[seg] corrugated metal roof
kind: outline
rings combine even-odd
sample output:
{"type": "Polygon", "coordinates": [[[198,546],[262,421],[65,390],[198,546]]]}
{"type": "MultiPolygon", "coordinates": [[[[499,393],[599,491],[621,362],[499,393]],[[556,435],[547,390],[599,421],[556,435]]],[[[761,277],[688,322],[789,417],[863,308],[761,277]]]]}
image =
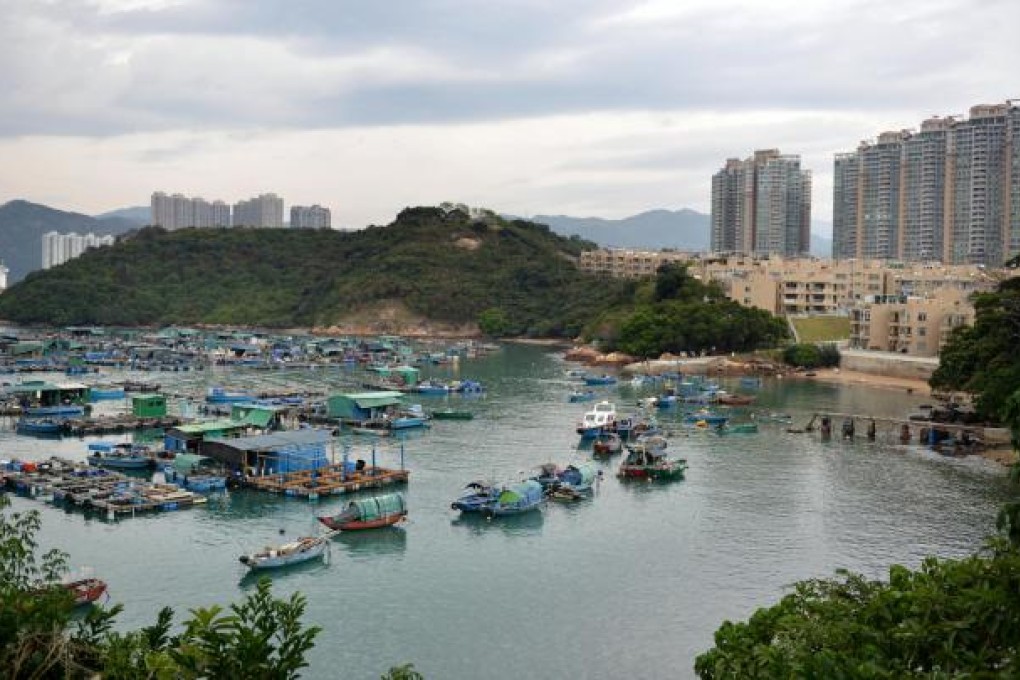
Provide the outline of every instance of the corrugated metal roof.
{"type": "Polygon", "coordinates": [[[275,450],[295,446],[314,444],[325,444],[331,441],[332,433],[329,429],[305,429],[282,431],[264,435],[234,438],[226,440],[217,440],[217,443],[246,452],[275,450]]]}

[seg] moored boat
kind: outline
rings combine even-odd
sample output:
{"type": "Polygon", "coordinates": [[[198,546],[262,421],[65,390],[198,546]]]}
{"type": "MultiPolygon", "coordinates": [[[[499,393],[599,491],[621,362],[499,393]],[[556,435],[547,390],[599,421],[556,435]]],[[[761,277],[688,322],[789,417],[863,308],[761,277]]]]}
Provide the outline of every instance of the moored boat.
{"type": "Polygon", "coordinates": [[[544,491],[540,483],[534,480],[527,480],[523,482],[505,485],[499,488],[494,500],[482,509],[482,513],[489,517],[509,516],[523,513],[539,509],[544,499],[544,491]]]}
{"type": "Polygon", "coordinates": [[[616,424],[616,409],[614,404],[608,401],[600,401],[594,405],[593,409],[585,413],[575,431],[583,438],[590,439],[603,432],[612,431],[616,424]]]}
{"type": "Polygon", "coordinates": [[[586,375],[583,379],[585,384],[591,386],[603,386],[612,385],[617,383],[617,377],[607,374],[602,375],[586,375]]]}
{"type": "Polygon", "coordinates": [[[466,485],[460,496],[456,500],[451,503],[451,508],[469,513],[478,512],[482,512],[488,505],[492,503],[498,494],[498,490],[494,485],[481,481],[475,481],[466,485]]]}
{"type": "Polygon", "coordinates": [[[273,546],[267,546],[260,551],[239,556],[239,561],[250,569],[260,569],[279,568],[309,561],[326,555],[328,550],[328,542],[332,534],[310,537],[301,537],[295,541],[273,546]]]}
{"type": "Polygon", "coordinates": [[[365,499],[350,501],[340,514],[329,516],[319,516],[317,520],[333,531],[351,531],[378,528],[394,525],[404,520],[407,515],[407,509],[404,497],[399,492],[365,499]]]}
{"type": "Polygon", "coordinates": [[[627,456],[618,469],[617,476],[622,479],[676,480],[683,479],[687,466],[687,459],[673,459],[668,457],[664,448],[660,448],[649,441],[639,443],[629,447],[627,456]]]}
{"type": "Polygon", "coordinates": [[[255,396],[245,393],[227,391],[221,387],[211,387],[208,391],[205,397],[206,402],[212,404],[223,404],[244,403],[254,401],[255,396]]]}
{"type": "Polygon", "coordinates": [[[618,434],[610,432],[599,434],[595,439],[592,445],[593,455],[598,456],[611,456],[621,453],[623,449],[623,442],[621,438],[618,434]]]}
{"type": "Polygon", "coordinates": [[[717,403],[722,405],[737,406],[744,406],[752,404],[754,401],[754,397],[745,395],[725,393],[726,394],[719,394],[716,399],[717,403]]]}
{"type": "Polygon", "coordinates": [[[93,442],[88,445],[88,463],[93,466],[114,469],[145,469],[151,467],[155,460],[147,448],[135,446],[129,443],[114,444],[107,442],[93,442]]]}
{"type": "Polygon", "coordinates": [[[581,391],[577,390],[572,392],[568,397],[568,402],[575,403],[585,402],[594,400],[596,395],[594,391],[590,390],[581,391]]]}
{"type": "Polygon", "coordinates": [[[117,385],[96,385],[89,388],[89,401],[112,400],[123,399],[126,395],[124,387],[117,385]]]}
{"type": "Polygon", "coordinates": [[[65,424],[63,420],[58,418],[33,418],[21,417],[16,424],[16,431],[21,434],[36,435],[59,435],[63,430],[65,424]]]}
{"type": "Polygon", "coordinates": [[[444,410],[433,411],[431,414],[432,419],[439,420],[473,420],[473,413],[469,411],[449,409],[442,409],[444,410]]]}
{"type": "Polygon", "coordinates": [[[95,602],[106,593],[108,587],[105,582],[97,578],[86,578],[60,584],[73,596],[75,606],[82,606],[91,604],[95,602]]]}

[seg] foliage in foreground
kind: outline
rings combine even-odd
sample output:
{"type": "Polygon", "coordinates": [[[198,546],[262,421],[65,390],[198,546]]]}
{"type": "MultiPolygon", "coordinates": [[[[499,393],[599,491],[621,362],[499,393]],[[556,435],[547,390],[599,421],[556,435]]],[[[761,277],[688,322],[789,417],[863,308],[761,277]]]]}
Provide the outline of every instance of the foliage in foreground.
{"type": "Polygon", "coordinates": [[[896,565],[890,569],[888,582],[873,581],[842,571],[837,578],[802,582],[776,605],[756,611],[746,623],[724,623],[715,634],[715,648],[699,656],[694,667],[700,678],[859,678],[1015,677],[1020,671],[1016,652],[1020,639],[1020,551],[1001,540],[986,551],[961,560],[926,559],[916,572],[896,565]]]}
{"type": "MultiPolygon", "coordinates": [[[[99,675],[112,679],[145,678],[173,679],[224,678],[279,680],[299,677],[299,671],[308,666],[305,656],[312,648],[321,628],[304,626],[305,599],[297,592],[285,600],[272,597],[270,580],[260,580],[254,593],[225,610],[218,606],[191,610],[179,633],[173,634],[173,611],[168,607],[160,611],[154,624],[136,631],[114,632],[113,623],[122,608],[118,604],[109,609],[94,607],[82,618],[72,624],[74,605],[70,594],[56,584],[66,570],[67,554],[54,550],[36,558],[39,512],[7,513],[8,499],[0,494],[0,670],[0,675],[9,678],[87,678],[99,675]]],[[[392,669],[386,677],[396,680],[421,680],[411,664],[392,669]]]]}
{"type": "Polygon", "coordinates": [[[940,364],[929,381],[933,390],[967,392],[974,395],[975,409],[982,418],[1002,422],[1007,417],[1003,411],[1009,397],[1020,383],[1020,353],[1016,352],[1020,344],[1020,277],[1005,280],[995,293],[976,295],[974,302],[976,316],[973,326],[957,328],[940,354],[940,364]]]}
{"type": "Polygon", "coordinates": [[[610,309],[588,326],[588,335],[604,342],[608,347],[639,357],[656,357],[663,353],[748,351],[773,346],[788,336],[788,328],[782,320],[763,310],[748,308],[728,299],[717,285],[704,283],[690,275],[684,265],[670,263],[660,267],[655,278],[637,287],[631,299],[610,309]]]}
{"type": "MultiPolygon", "coordinates": [[[[891,566],[887,583],[840,570],[835,578],[802,581],[776,605],[757,610],[746,623],[725,622],[715,633],[715,647],[696,658],[694,671],[705,680],[728,678],[1016,678],[1020,671],[1020,502],[1005,503],[996,521],[1000,536],[991,539],[984,550],[958,561],[928,557],[916,571],[897,565],[891,566]]],[[[1006,420],[1012,432],[1014,449],[1020,448],[1020,388],[1007,397],[1006,420]]],[[[1020,463],[1012,465],[1011,478],[1015,486],[1020,484],[1020,463]]]]}

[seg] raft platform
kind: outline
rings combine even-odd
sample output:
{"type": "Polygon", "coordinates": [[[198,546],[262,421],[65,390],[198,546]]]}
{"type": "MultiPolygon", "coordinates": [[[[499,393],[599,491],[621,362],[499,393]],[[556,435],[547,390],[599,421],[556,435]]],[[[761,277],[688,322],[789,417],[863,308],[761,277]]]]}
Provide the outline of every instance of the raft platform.
{"type": "Polygon", "coordinates": [[[245,478],[244,485],[249,488],[267,492],[313,499],[325,495],[336,495],[400,484],[406,484],[409,476],[409,470],[383,468],[370,466],[356,472],[344,471],[342,464],[334,464],[314,470],[306,470],[288,473],[245,478]]]}
{"type": "Polygon", "coordinates": [[[38,463],[25,462],[8,464],[0,470],[0,485],[38,500],[52,499],[52,503],[104,513],[108,519],[150,512],[179,510],[206,503],[207,499],[202,495],[184,490],[174,484],[159,484],[140,480],[115,471],[83,465],[59,457],[38,463]]]}
{"type": "Polygon", "coordinates": [[[131,431],[154,429],[165,429],[178,426],[184,423],[186,419],[175,416],[167,416],[156,418],[141,418],[128,415],[123,416],[115,416],[88,418],[79,418],[69,419],[64,422],[63,433],[78,436],[115,433],[131,431]]]}

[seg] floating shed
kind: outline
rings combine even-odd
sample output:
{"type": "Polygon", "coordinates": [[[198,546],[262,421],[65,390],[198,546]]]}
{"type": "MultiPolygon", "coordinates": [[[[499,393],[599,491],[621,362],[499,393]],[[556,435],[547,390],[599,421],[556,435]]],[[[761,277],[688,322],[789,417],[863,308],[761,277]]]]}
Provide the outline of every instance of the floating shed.
{"type": "Polygon", "coordinates": [[[164,439],[165,449],[170,452],[203,453],[203,445],[208,439],[225,437],[240,434],[252,425],[248,423],[235,421],[231,419],[219,419],[219,420],[191,423],[172,428],[166,432],[164,439]]]}
{"type": "Polygon", "coordinates": [[[132,413],[135,417],[142,418],[160,418],[166,416],[167,412],[167,404],[165,395],[150,394],[132,397],[132,413]]]}
{"type": "Polygon", "coordinates": [[[237,437],[228,439],[205,440],[202,446],[202,454],[210,457],[235,469],[243,469],[256,476],[281,474],[316,469],[328,466],[330,462],[327,450],[332,440],[332,431],[324,429],[301,429],[254,436],[237,437]]]}
{"type": "Polygon", "coordinates": [[[395,391],[374,391],[368,392],[334,395],[327,398],[327,414],[331,418],[347,421],[363,421],[378,417],[389,408],[399,406],[401,402],[402,393],[395,391]]]}

